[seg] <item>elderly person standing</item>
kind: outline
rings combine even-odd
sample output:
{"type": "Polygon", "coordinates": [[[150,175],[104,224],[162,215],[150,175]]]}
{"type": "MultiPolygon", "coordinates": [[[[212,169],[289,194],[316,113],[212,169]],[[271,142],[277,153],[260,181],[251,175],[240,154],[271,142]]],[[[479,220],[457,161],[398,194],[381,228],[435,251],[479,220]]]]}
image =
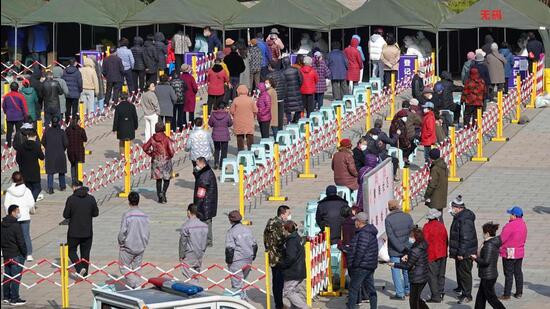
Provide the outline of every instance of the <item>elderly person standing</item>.
{"type": "Polygon", "coordinates": [[[331,51],[328,55],[328,67],[330,71],[330,77],[333,96],[333,100],[341,100],[344,95],[348,94],[349,90],[346,81],[348,65],[348,62],[345,55],[341,49],[341,45],[340,42],[333,42],[331,51]]]}
{"type": "Polygon", "coordinates": [[[234,133],[237,137],[237,147],[239,151],[245,149],[245,138],[247,149],[250,149],[253,143],[254,135],[254,119],[258,113],[258,109],[252,98],[248,94],[248,88],[244,85],[240,85],[237,89],[238,96],[234,99],[233,103],[230,108],[230,112],[233,117],[233,121],[234,133]]]}
{"type": "Polygon", "coordinates": [[[331,72],[324,59],[321,52],[317,51],[314,55],[313,67],[318,75],[318,80],[316,85],[316,89],[315,98],[316,105],[315,109],[318,110],[323,106],[324,100],[324,96],[327,89],[326,79],[330,78],[331,72]]]}
{"type": "Polygon", "coordinates": [[[315,100],[314,96],[316,92],[317,85],[319,81],[319,76],[316,71],[312,66],[313,61],[311,57],[306,56],[304,59],[304,66],[299,70],[303,78],[300,90],[302,96],[303,108],[307,113],[308,118],[310,114],[315,110],[315,100]]]}
{"type": "MultiPolygon", "coordinates": [[[[440,150],[436,148],[428,150],[431,163],[430,168],[430,180],[426,189],[424,196],[427,206],[431,208],[436,209],[442,212],[447,204],[448,181],[449,171],[445,159],[440,157],[440,150]]],[[[443,222],[442,215],[437,219],[443,222]]]]}
{"type": "Polygon", "coordinates": [[[160,112],[160,108],[159,104],[158,99],[155,93],[156,88],[155,83],[149,83],[148,86],[147,91],[144,92],[141,98],[141,108],[144,114],[145,125],[144,142],[147,142],[154,133],[155,126],[158,121],[158,116],[160,112]]]}
{"type": "Polygon", "coordinates": [[[289,220],[283,223],[286,239],[283,245],[283,256],[280,262],[280,266],[283,270],[284,274],[284,279],[283,298],[288,299],[291,305],[290,308],[307,309],[305,286],[306,274],[306,267],[305,252],[301,237],[298,232],[296,224],[293,221],[289,220]]]}
{"type": "Polygon", "coordinates": [[[167,203],[166,193],[173,173],[173,168],[172,159],[175,153],[173,148],[171,139],[165,134],[165,124],[162,122],[157,122],[155,126],[155,134],[142,146],[145,153],[147,153],[151,158],[151,178],[156,180],[156,188],[159,203],[167,203]]]}
{"type": "Polygon", "coordinates": [[[426,216],[428,222],[423,227],[424,238],[428,245],[428,261],[429,277],[428,284],[431,291],[431,297],[425,302],[432,303],[438,303],[442,302],[444,295],[445,276],[448,244],[448,235],[444,225],[439,219],[442,215],[441,211],[431,208],[426,216]]]}
{"type": "Polygon", "coordinates": [[[386,39],[387,44],[382,48],[381,60],[384,66],[384,86],[390,86],[391,78],[391,74],[395,74],[395,79],[397,82],[397,73],[399,69],[400,51],[399,47],[393,34],[388,34],[386,39]]]}
{"type": "Polygon", "coordinates": [[[195,79],[191,73],[192,69],[190,65],[184,63],[181,67],[181,79],[186,83],[185,90],[186,88],[185,94],[184,115],[184,120],[185,126],[194,121],[194,117],[196,101],[198,89],[198,86],[195,79]],[[186,113],[188,117],[185,117],[186,113]]]}
{"type": "Polygon", "coordinates": [[[59,125],[59,118],[55,116],[52,119],[52,126],[45,131],[43,138],[41,142],[45,149],[45,167],[47,175],[47,183],[48,187],[47,192],[52,195],[54,192],[53,188],[54,174],[59,174],[59,181],[60,191],[64,191],[66,188],[66,184],[65,175],[67,171],[66,156],[66,151],[68,144],[68,139],[66,133],[59,125]]]}
{"type": "Polygon", "coordinates": [[[123,66],[124,70],[122,83],[126,79],[126,84],[130,93],[135,91],[132,71],[135,64],[135,60],[132,51],[128,48],[129,44],[129,40],[124,37],[119,40],[119,47],[117,51],[117,55],[122,61],[123,66]]]}
{"type": "Polygon", "coordinates": [[[80,119],[78,115],[72,119],[69,126],[65,132],[67,136],[68,141],[67,150],[67,154],[69,161],[71,165],[71,174],[72,182],[76,181],[78,177],[78,173],[77,168],[79,162],[84,164],[85,160],[85,150],[84,143],[87,142],[87,137],[85,129],[80,126],[80,119]]]}
{"type": "MultiPolygon", "coordinates": [[[[400,263],[403,256],[407,255],[410,249],[409,234],[412,230],[414,226],[412,218],[409,214],[402,211],[397,200],[390,200],[388,203],[388,208],[390,212],[385,219],[385,227],[388,240],[388,251],[391,263],[400,263]]],[[[395,295],[389,298],[396,300],[405,300],[410,292],[410,288],[409,279],[407,271],[402,270],[392,267],[391,271],[392,275],[392,280],[395,287],[395,295]]]]}
{"type": "Polygon", "coordinates": [[[158,84],[155,89],[155,93],[157,97],[160,109],[159,120],[167,123],[171,122],[171,120],[174,114],[174,106],[177,101],[177,97],[173,87],[172,87],[168,81],[168,75],[162,75],[158,84]]]}
{"type": "Polygon", "coordinates": [[[195,119],[194,124],[193,130],[190,132],[185,148],[186,151],[190,152],[190,159],[192,162],[193,167],[196,167],[196,160],[201,157],[207,160],[211,159],[215,148],[214,143],[212,138],[212,134],[203,128],[203,118],[200,117],[195,119]]]}
{"type": "Polygon", "coordinates": [[[359,40],[356,38],[352,38],[349,46],[344,49],[344,54],[347,60],[347,76],[346,78],[350,84],[357,84],[360,79],[360,73],[363,68],[363,62],[361,54],[358,48],[359,46],[359,40]]]}
{"type": "Polygon", "coordinates": [[[334,182],[336,185],[348,187],[351,191],[357,190],[359,187],[357,179],[358,175],[355,165],[353,154],[351,149],[352,145],[351,140],[347,139],[342,139],[338,148],[338,150],[334,155],[332,159],[332,169],[334,172],[334,182]]]}
{"type": "Polygon", "coordinates": [[[498,91],[504,89],[505,77],[505,66],[507,62],[503,55],[499,52],[497,43],[491,43],[491,53],[487,54],[486,59],[487,67],[489,71],[489,74],[491,82],[490,93],[494,93],[494,87],[496,86],[498,91]]]}
{"type": "Polygon", "coordinates": [[[230,139],[230,133],[229,129],[233,124],[232,118],[222,102],[212,113],[208,120],[208,124],[212,129],[212,139],[214,143],[214,164],[213,168],[217,169],[222,166],[223,161],[227,156],[228,147],[228,143],[230,139]]]}

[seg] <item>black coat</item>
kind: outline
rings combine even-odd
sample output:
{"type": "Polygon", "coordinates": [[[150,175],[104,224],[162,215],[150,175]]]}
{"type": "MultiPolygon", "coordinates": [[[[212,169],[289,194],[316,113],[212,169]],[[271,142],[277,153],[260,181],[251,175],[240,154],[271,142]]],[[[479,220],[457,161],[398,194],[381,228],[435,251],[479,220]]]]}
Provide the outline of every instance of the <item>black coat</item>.
{"type": "Polygon", "coordinates": [[[348,269],[361,268],[371,270],[375,270],[378,265],[378,241],[377,236],[378,230],[372,224],[368,224],[356,231],[349,245],[344,248],[344,250],[347,254],[347,263],[348,269]]]}
{"type": "Polygon", "coordinates": [[[83,84],[82,77],[81,73],[77,67],[72,65],[65,68],[62,78],[66,83],[69,91],[66,95],[66,98],[72,99],[76,99],[80,98],[80,95],[83,89],[83,84]]]}
{"type": "Polygon", "coordinates": [[[218,191],[216,177],[210,166],[207,165],[199,171],[195,170],[192,172],[195,177],[195,182],[193,200],[194,204],[197,205],[199,213],[199,219],[203,220],[211,219],[217,215],[218,195],[218,191]]]}
{"type": "Polygon", "coordinates": [[[45,149],[45,169],[47,174],[66,173],[67,171],[67,161],[66,150],[68,146],[68,139],[66,134],[64,130],[58,126],[56,127],[51,127],[46,130],[44,134],[41,142],[45,149]]]}
{"type": "Polygon", "coordinates": [[[394,265],[395,268],[406,269],[408,270],[409,279],[411,283],[417,284],[426,283],[429,279],[428,256],[427,249],[428,245],[425,241],[419,242],[421,243],[415,242],[409,251],[407,261],[402,261],[394,265]]]}
{"type": "Polygon", "coordinates": [[[295,280],[302,280],[306,278],[305,250],[300,237],[296,231],[289,235],[285,242],[283,246],[283,256],[279,264],[283,270],[284,276],[284,281],[295,280]]]}
{"type": "Polygon", "coordinates": [[[466,258],[473,254],[477,253],[478,244],[475,226],[475,215],[470,209],[465,209],[454,216],[450,229],[449,244],[449,257],[452,258],[459,256],[466,258]]]}
{"type": "Polygon", "coordinates": [[[441,74],[441,78],[442,78],[440,82],[443,86],[443,92],[440,99],[441,100],[440,104],[441,108],[439,109],[454,110],[454,105],[455,105],[453,97],[453,92],[463,92],[463,87],[455,85],[452,78],[451,74],[444,70],[441,74]]]}
{"type": "Polygon", "coordinates": [[[134,44],[131,49],[132,54],[134,58],[134,65],[133,70],[136,71],[141,71],[145,70],[144,49],[143,44],[144,42],[142,37],[138,36],[134,37],[134,44]]]}
{"type": "Polygon", "coordinates": [[[424,89],[424,82],[422,78],[417,74],[416,73],[413,77],[411,85],[412,94],[413,98],[415,98],[419,100],[422,96],[422,93],[424,89]]]}
{"type": "Polygon", "coordinates": [[[356,147],[352,150],[355,164],[356,169],[359,173],[360,169],[366,165],[366,153],[359,148],[357,147],[356,147]]]}
{"type": "Polygon", "coordinates": [[[538,40],[534,39],[530,39],[527,43],[526,48],[528,52],[529,53],[533,53],[534,57],[535,58],[530,60],[534,60],[538,61],[541,53],[544,53],[544,45],[538,40]]]}
{"type": "Polygon", "coordinates": [[[102,66],[102,75],[106,78],[107,82],[123,82],[124,70],[123,64],[121,58],[116,55],[117,54],[113,54],[108,57],[104,59],[102,66]]]}
{"type": "Polygon", "coordinates": [[[144,64],[145,70],[147,74],[155,74],[157,73],[159,68],[158,63],[158,57],[157,50],[152,40],[146,40],[144,44],[144,55],[143,53],[144,64]]]}
{"type": "Polygon", "coordinates": [[[172,87],[173,88],[177,98],[175,103],[173,104],[179,105],[184,104],[186,99],[185,92],[186,94],[187,87],[186,83],[178,76],[169,82],[172,87]]]}
{"type": "Polygon", "coordinates": [[[44,160],[45,157],[39,142],[35,141],[28,140],[23,143],[21,147],[17,149],[16,156],[16,161],[23,176],[24,181],[29,182],[41,182],[40,172],[39,159],[44,160]]]}
{"type": "Polygon", "coordinates": [[[44,113],[55,114],[60,114],[60,103],[59,96],[64,94],[63,89],[58,81],[51,79],[46,80],[42,83],[41,94],[43,99],[44,109],[44,113]]]}
{"type": "Polygon", "coordinates": [[[135,131],[138,127],[138,118],[136,110],[135,105],[126,101],[122,101],[116,106],[113,121],[113,131],[117,133],[117,139],[122,140],[133,140],[135,137],[135,131]]]}
{"type": "Polygon", "coordinates": [[[287,67],[283,72],[286,84],[286,90],[284,106],[285,113],[292,112],[299,112],[304,110],[300,89],[302,81],[302,78],[299,70],[293,67],[287,67]]]}
{"type": "Polygon", "coordinates": [[[158,32],[154,34],[154,45],[156,50],[158,62],[158,68],[160,69],[164,69],[166,68],[166,64],[167,46],[164,41],[165,41],[165,37],[163,33],[162,32],[158,32]]]}
{"type": "Polygon", "coordinates": [[[96,200],[92,195],[88,194],[88,188],[82,187],[76,190],[75,190],[73,194],[67,198],[65,208],[63,212],[63,216],[65,219],[69,219],[69,225],[67,235],[67,237],[78,238],[87,238],[93,236],[93,225],[92,227],[93,218],[99,216],[99,211],[96,200]]]}
{"type": "Polygon", "coordinates": [[[242,72],[244,72],[245,68],[245,64],[243,59],[236,51],[232,51],[230,54],[224,57],[223,62],[226,64],[229,71],[231,77],[239,77],[242,72]]]}
{"type": "Polygon", "coordinates": [[[496,236],[484,242],[476,261],[478,265],[478,274],[480,279],[496,279],[498,276],[498,272],[497,267],[499,256],[499,252],[502,242],[499,236],[496,236]]]}
{"type": "Polygon", "coordinates": [[[336,244],[341,238],[341,231],[342,223],[344,219],[341,215],[341,209],[349,207],[348,202],[344,199],[337,195],[328,196],[323,199],[319,201],[316,213],[316,222],[323,232],[325,227],[330,227],[330,232],[331,244],[336,244]]]}
{"type": "Polygon", "coordinates": [[[3,255],[4,261],[20,256],[25,257],[27,256],[27,250],[23,234],[22,228],[20,224],[15,217],[8,215],[2,219],[1,228],[1,247],[3,255]]]}
{"type": "Polygon", "coordinates": [[[287,90],[285,77],[282,70],[277,70],[270,73],[269,73],[267,77],[273,79],[274,83],[276,84],[271,86],[275,87],[275,89],[277,93],[277,99],[280,101],[284,101],[286,97],[286,92],[287,90]]]}

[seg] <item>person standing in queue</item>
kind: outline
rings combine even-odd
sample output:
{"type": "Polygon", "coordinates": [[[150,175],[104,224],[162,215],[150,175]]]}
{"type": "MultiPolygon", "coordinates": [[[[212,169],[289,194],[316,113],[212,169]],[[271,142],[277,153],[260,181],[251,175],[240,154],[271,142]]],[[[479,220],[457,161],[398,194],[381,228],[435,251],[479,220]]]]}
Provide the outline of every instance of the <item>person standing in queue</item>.
{"type": "Polygon", "coordinates": [[[196,159],[196,165],[193,171],[193,174],[195,178],[194,195],[193,202],[197,206],[200,220],[208,225],[207,247],[213,247],[212,224],[212,219],[217,216],[218,196],[218,191],[216,177],[214,173],[208,164],[206,159],[203,156],[196,159]]]}

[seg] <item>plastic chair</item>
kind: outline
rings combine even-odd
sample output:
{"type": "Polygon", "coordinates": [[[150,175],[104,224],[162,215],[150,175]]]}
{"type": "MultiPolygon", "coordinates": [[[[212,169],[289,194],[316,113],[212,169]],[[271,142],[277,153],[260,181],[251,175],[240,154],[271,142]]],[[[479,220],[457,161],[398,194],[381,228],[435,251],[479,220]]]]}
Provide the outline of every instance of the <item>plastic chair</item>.
{"type": "Polygon", "coordinates": [[[261,145],[263,145],[266,150],[266,156],[269,158],[273,158],[274,154],[274,145],[275,143],[273,139],[269,138],[262,138],[259,143],[261,145]]]}
{"type": "MultiPolygon", "coordinates": [[[[335,110],[332,106],[330,107],[323,107],[320,109],[320,113],[322,113],[324,121],[327,122],[329,122],[335,119],[336,119],[336,114],[335,110]]],[[[311,118],[311,113],[310,116],[311,118]]]]}
{"type": "Polygon", "coordinates": [[[285,149],[290,146],[293,142],[293,141],[295,134],[292,132],[286,130],[282,130],[277,132],[277,141],[279,145],[280,148],[285,149]]]}
{"type": "Polygon", "coordinates": [[[231,179],[236,183],[238,183],[239,179],[238,174],[237,159],[235,158],[224,158],[222,162],[220,181],[221,183],[225,182],[229,179],[231,179]],[[226,168],[231,167],[231,172],[228,172],[226,168]]]}
{"type": "Polygon", "coordinates": [[[299,128],[300,137],[305,137],[306,127],[307,126],[309,126],[310,132],[310,134],[313,130],[313,126],[311,124],[311,118],[301,118],[298,122],[297,124],[299,128]]]}
{"type": "Polygon", "coordinates": [[[294,134],[293,142],[297,141],[300,137],[301,138],[300,130],[300,126],[297,124],[289,124],[284,127],[285,131],[289,131],[294,134]]]}
{"type": "Polygon", "coordinates": [[[267,160],[266,149],[264,145],[258,144],[253,144],[251,148],[251,152],[254,154],[255,160],[255,164],[258,165],[267,166],[267,160]]]}
{"type": "Polygon", "coordinates": [[[351,198],[352,190],[345,186],[338,186],[338,185],[336,186],[337,190],[337,195],[338,195],[347,201],[348,201],[348,204],[351,203],[351,198]]]}
{"type": "Polygon", "coordinates": [[[250,173],[251,172],[256,168],[255,161],[255,157],[254,152],[250,151],[239,151],[237,155],[237,160],[238,164],[240,164],[244,165],[244,169],[246,173],[250,173]]]}
{"type": "Polygon", "coordinates": [[[324,120],[323,113],[319,112],[312,112],[309,117],[310,121],[311,130],[312,132],[319,128],[321,128],[324,124],[324,120]]]}
{"type": "Polygon", "coordinates": [[[353,91],[353,95],[356,101],[357,105],[361,104],[361,105],[365,104],[366,100],[365,93],[366,87],[364,86],[359,86],[359,85],[355,87],[353,91]]]}
{"type": "Polygon", "coordinates": [[[340,106],[341,108],[341,113],[342,115],[346,113],[346,104],[345,106],[344,101],[338,100],[332,102],[331,106],[333,109],[336,116],[337,111],[337,107],[340,106]]]}
{"type": "Polygon", "coordinates": [[[351,196],[351,200],[348,204],[350,205],[350,207],[357,203],[358,191],[359,190],[354,190],[353,192],[352,190],[351,196]]]}
{"type": "Polygon", "coordinates": [[[349,113],[347,112],[355,113],[357,108],[356,99],[353,95],[344,95],[343,100],[345,108],[344,109],[344,113],[349,113]]]}
{"type": "Polygon", "coordinates": [[[305,236],[312,237],[314,236],[321,231],[321,230],[317,224],[315,219],[318,203],[318,201],[312,200],[307,203],[305,220],[304,221],[304,232],[305,236]]]}
{"type": "Polygon", "coordinates": [[[404,167],[403,152],[401,149],[394,147],[387,147],[388,155],[398,159],[399,163],[399,168],[403,168],[404,167]]]}

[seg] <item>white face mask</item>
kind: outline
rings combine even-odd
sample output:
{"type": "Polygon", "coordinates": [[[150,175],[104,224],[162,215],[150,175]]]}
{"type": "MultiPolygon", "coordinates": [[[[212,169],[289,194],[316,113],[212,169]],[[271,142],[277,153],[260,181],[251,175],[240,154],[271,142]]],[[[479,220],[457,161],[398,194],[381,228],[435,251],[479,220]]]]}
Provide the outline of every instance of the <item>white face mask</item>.
{"type": "Polygon", "coordinates": [[[266,89],[272,88],[271,87],[271,85],[267,83],[265,83],[265,85],[266,89]]]}
{"type": "Polygon", "coordinates": [[[359,148],[363,151],[365,151],[367,149],[367,145],[361,144],[359,148]]]}
{"type": "Polygon", "coordinates": [[[407,121],[407,117],[402,117],[402,121],[405,122],[407,121]]]}
{"type": "Polygon", "coordinates": [[[428,108],[424,108],[423,111],[425,113],[426,113],[430,110],[428,108]]]}
{"type": "Polygon", "coordinates": [[[21,217],[21,213],[17,213],[16,216],[17,219],[20,219],[21,217]]]}
{"type": "Polygon", "coordinates": [[[409,240],[408,240],[410,244],[413,244],[415,242],[415,238],[411,237],[409,237],[409,240]]]}
{"type": "Polygon", "coordinates": [[[290,213],[287,217],[286,221],[291,221],[292,220],[292,216],[290,213]]]}
{"type": "Polygon", "coordinates": [[[373,140],[376,140],[374,141],[378,140],[378,135],[374,135],[372,136],[373,140]]]}

